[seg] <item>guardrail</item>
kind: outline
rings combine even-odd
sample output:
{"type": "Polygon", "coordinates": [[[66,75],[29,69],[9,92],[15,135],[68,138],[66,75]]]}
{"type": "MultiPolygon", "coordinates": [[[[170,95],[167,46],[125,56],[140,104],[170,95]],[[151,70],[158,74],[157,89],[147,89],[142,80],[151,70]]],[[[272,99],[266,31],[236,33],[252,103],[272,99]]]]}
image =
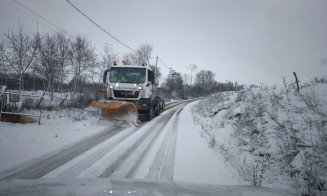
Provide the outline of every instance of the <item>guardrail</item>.
{"type": "Polygon", "coordinates": [[[44,99],[44,93],[42,96],[38,95],[28,95],[19,93],[7,92],[1,92],[1,96],[0,99],[1,103],[0,107],[0,120],[2,119],[2,115],[5,114],[11,115],[30,116],[38,117],[38,124],[40,125],[42,110],[42,106],[41,104],[44,99]],[[36,105],[36,108],[40,108],[38,112],[23,112],[25,107],[29,104],[32,106],[32,105],[36,105]],[[36,102],[36,104],[33,103],[36,102]]]}

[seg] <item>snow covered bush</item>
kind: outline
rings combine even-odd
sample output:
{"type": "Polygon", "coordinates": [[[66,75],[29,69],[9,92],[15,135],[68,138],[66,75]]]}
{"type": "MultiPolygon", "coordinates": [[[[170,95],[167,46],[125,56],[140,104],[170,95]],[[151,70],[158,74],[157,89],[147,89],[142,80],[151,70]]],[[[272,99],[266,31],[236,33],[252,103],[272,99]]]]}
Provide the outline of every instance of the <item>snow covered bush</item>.
{"type": "Polygon", "coordinates": [[[230,164],[235,167],[242,177],[256,186],[277,186],[306,195],[326,194],[327,170],[327,84],[320,84],[313,83],[302,86],[300,93],[290,87],[278,87],[252,86],[237,92],[220,93],[200,101],[193,107],[194,121],[201,126],[203,131],[201,135],[215,151],[221,153],[230,164]]]}

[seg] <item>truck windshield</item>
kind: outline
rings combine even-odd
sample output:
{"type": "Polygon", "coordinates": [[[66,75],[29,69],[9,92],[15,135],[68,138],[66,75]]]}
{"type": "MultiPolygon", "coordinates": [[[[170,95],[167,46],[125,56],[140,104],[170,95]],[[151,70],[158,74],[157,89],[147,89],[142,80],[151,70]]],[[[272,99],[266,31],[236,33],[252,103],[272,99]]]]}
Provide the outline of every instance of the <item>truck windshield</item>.
{"type": "Polygon", "coordinates": [[[146,69],[144,68],[111,68],[110,72],[110,76],[109,79],[111,83],[144,83],[146,78],[146,69]]]}

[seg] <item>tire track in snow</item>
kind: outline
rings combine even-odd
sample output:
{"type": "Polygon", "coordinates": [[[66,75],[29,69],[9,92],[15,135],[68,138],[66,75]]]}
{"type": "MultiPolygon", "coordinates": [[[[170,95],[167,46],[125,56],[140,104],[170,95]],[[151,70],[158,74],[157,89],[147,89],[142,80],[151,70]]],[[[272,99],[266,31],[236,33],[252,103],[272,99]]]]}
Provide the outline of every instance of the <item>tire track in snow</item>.
{"type": "Polygon", "coordinates": [[[85,170],[93,164],[96,160],[100,159],[106,154],[115,148],[119,143],[123,141],[135,132],[136,128],[132,127],[133,128],[128,128],[112,137],[100,144],[91,149],[79,156],[75,158],[51,172],[42,177],[43,178],[61,178],[61,179],[77,177],[81,172],[85,170]]]}
{"type": "Polygon", "coordinates": [[[145,133],[139,138],[135,141],[133,145],[132,145],[118,156],[106,169],[99,177],[119,177],[124,178],[126,177],[131,178],[134,174],[137,168],[141,166],[142,160],[155,141],[158,136],[159,136],[161,131],[166,125],[173,115],[181,106],[177,106],[170,110],[165,114],[158,119],[157,118],[158,123],[152,123],[150,127],[148,127],[145,133]]]}
{"type": "Polygon", "coordinates": [[[166,133],[165,137],[158,150],[147,175],[145,176],[147,179],[162,180],[169,180],[169,181],[173,180],[174,168],[175,149],[176,145],[177,133],[177,124],[179,120],[179,115],[186,105],[183,106],[183,107],[176,112],[176,116],[174,119],[173,125],[171,129],[166,133]]]}
{"type": "MultiPolygon", "coordinates": [[[[107,140],[84,153],[59,167],[42,177],[43,178],[69,178],[76,177],[82,172],[88,168],[95,162],[103,157],[108,153],[112,151],[117,145],[125,140],[129,137],[137,130],[134,126],[133,129],[128,128],[113,137],[112,137],[107,140]]],[[[137,128],[140,129],[147,123],[142,123],[140,127],[137,128]]],[[[181,104],[175,103],[172,107],[175,107],[181,104]]],[[[166,108],[165,111],[170,109],[171,108],[166,108]]]]}
{"type": "MultiPolygon", "coordinates": [[[[139,157],[139,158],[134,166],[126,176],[128,178],[134,177],[135,173],[136,173],[137,169],[142,163],[144,159],[144,158],[149,152],[151,148],[149,147],[153,146],[154,142],[158,139],[159,134],[157,134],[155,138],[151,140],[151,143],[150,143],[139,157]]],[[[178,115],[182,109],[183,111],[183,108],[187,105],[183,104],[181,110],[180,108],[177,112],[178,115]]],[[[169,118],[165,124],[164,128],[167,124],[167,122],[172,118],[169,118]]],[[[162,132],[162,128],[160,128],[160,132],[162,132]]],[[[173,140],[173,143],[175,143],[176,142],[176,138],[175,141],[175,142],[173,140]]],[[[169,139],[165,140],[163,141],[165,142],[169,139]]],[[[174,156],[174,151],[173,154],[174,156]]],[[[179,103],[178,105],[180,105],[179,103]]],[[[175,145],[175,144],[172,144],[174,145],[175,145]]]]}
{"type": "Polygon", "coordinates": [[[170,132],[170,136],[171,137],[167,138],[168,142],[168,146],[167,144],[165,151],[165,154],[162,165],[159,179],[162,180],[173,180],[174,168],[175,150],[176,145],[177,133],[176,125],[178,121],[180,111],[184,108],[182,108],[176,115],[173,128],[170,132]]]}
{"type": "MultiPolygon", "coordinates": [[[[106,140],[110,140],[127,128],[115,127],[117,128],[106,129],[100,133],[59,149],[36,159],[27,162],[9,170],[0,173],[0,178],[7,179],[33,179],[43,177],[59,177],[63,178],[76,177],[84,170],[85,170],[98,159],[100,159],[107,153],[114,149],[117,144],[122,142],[130,137],[132,133],[125,135],[116,141],[111,141],[106,145],[103,144],[106,140]],[[102,143],[102,146],[98,151],[93,151],[94,153],[92,156],[81,158],[81,162],[75,162],[76,165],[69,164],[70,162],[91,150],[102,143]],[[67,163],[66,169],[71,168],[63,172],[60,168],[65,166],[67,163]],[[55,172],[58,168],[60,172],[55,172]]],[[[146,151],[143,151],[142,156],[138,157],[137,162],[128,172],[125,176],[132,177],[142,161],[142,157],[148,152],[148,148],[146,151]]],[[[183,103],[174,103],[166,107],[165,111],[170,114],[166,122],[167,122],[181,105],[183,103]]],[[[142,124],[139,129],[146,125],[147,123],[142,124]]],[[[154,128],[159,124],[156,124],[151,126],[154,128]]],[[[116,164],[116,169],[119,164],[116,164]]],[[[151,141],[150,147],[153,143],[151,141]]],[[[161,126],[164,127],[165,123],[161,126]]]]}
{"type": "Polygon", "coordinates": [[[12,171],[6,171],[3,178],[6,179],[32,179],[39,178],[71,160],[76,157],[100,143],[110,138],[124,130],[126,128],[116,128],[112,130],[107,130],[93,136],[85,139],[71,146],[65,148],[53,154],[50,154],[33,163],[21,168],[17,169],[16,168],[12,171]]]}

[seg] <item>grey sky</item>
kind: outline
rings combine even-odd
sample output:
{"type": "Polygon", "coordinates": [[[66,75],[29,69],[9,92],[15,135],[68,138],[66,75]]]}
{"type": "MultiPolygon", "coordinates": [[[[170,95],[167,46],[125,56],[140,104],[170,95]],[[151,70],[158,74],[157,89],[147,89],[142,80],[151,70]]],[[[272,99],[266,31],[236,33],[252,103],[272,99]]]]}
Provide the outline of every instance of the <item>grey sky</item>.
{"type": "MultiPolygon", "coordinates": [[[[327,55],[327,0],[321,0],[183,0],[70,0],[77,6],[107,30],[128,45],[134,48],[143,43],[151,43],[154,48],[154,56],[159,55],[166,64],[183,73],[189,72],[186,68],[190,63],[199,65],[198,70],[205,69],[215,71],[218,82],[228,80],[243,83],[281,83],[281,76],[285,76],[291,80],[293,71],[297,72],[301,80],[311,79],[315,76],[322,76],[327,75],[327,67],[326,63],[327,55]]],[[[121,54],[129,51],[110,38],[79,14],[64,0],[17,0],[73,35],[82,34],[88,37],[100,53],[105,42],[111,43],[114,48],[121,54]]],[[[19,19],[22,24],[31,31],[35,31],[37,18],[10,0],[0,0],[0,31],[4,31],[10,27],[16,27],[19,19]]],[[[55,29],[39,19],[39,29],[43,32],[49,32],[55,29]]],[[[162,72],[168,72],[162,65],[162,72]]]]}

